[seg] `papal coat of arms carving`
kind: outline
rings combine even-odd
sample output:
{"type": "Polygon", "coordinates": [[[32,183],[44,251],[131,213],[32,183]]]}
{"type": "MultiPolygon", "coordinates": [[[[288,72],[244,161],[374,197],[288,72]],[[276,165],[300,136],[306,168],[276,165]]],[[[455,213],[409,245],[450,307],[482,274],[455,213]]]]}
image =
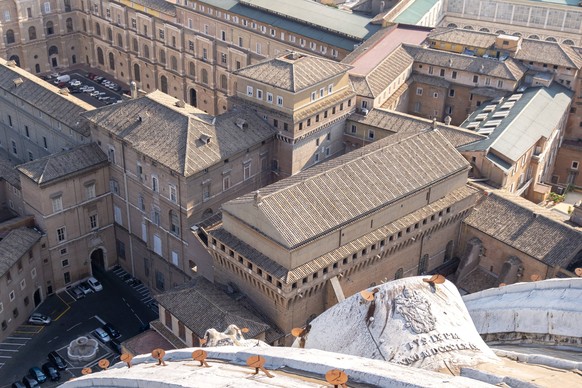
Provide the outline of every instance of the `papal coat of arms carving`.
{"type": "Polygon", "coordinates": [[[411,331],[417,334],[427,333],[435,329],[436,319],[431,310],[431,305],[429,301],[418,292],[404,287],[401,295],[397,296],[394,301],[395,305],[395,312],[401,315],[405,321],[405,327],[409,328],[411,331]]]}

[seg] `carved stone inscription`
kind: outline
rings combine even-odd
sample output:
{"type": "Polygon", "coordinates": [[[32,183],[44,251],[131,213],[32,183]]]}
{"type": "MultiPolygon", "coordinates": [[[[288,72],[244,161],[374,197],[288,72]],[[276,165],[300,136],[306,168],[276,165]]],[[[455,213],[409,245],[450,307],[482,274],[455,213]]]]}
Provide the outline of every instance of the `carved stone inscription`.
{"type": "Polygon", "coordinates": [[[409,328],[414,333],[418,334],[427,333],[435,329],[436,319],[431,310],[431,303],[417,291],[411,291],[404,286],[403,293],[395,298],[395,312],[401,315],[405,321],[405,327],[409,328]]]}

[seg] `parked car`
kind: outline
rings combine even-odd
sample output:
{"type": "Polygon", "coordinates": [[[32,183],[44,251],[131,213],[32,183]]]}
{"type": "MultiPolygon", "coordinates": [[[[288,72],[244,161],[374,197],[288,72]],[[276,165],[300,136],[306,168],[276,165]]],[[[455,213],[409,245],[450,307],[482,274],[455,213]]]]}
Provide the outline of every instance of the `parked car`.
{"type": "Polygon", "coordinates": [[[99,96],[100,94],[100,92],[98,91],[94,91],[90,93],[90,96],[95,97],[99,96]]]}
{"type": "Polygon", "coordinates": [[[85,297],[85,295],[83,291],[78,287],[75,287],[71,289],[71,292],[75,298],[76,299],[80,299],[85,297]]]}
{"type": "Polygon", "coordinates": [[[86,295],[91,293],[94,291],[90,288],[89,284],[85,281],[83,282],[81,282],[78,286],[81,291],[86,295]]]}
{"type": "Polygon", "coordinates": [[[82,83],[78,80],[74,79],[69,82],[69,85],[74,86],[80,86],[81,84],[82,83]]]}
{"type": "Polygon", "coordinates": [[[97,328],[96,330],[95,328],[94,334],[97,339],[104,343],[107,343],[111,341],[111,337],[101,328],[97,328]]]}
{"type": "Polygon", "coordinates": [[[95,76],[93,79],[94,81],[99,82],[103,81],[105,78],[102,76],[95,76]]]}
{"type": "Polygon", "coordinates": [[[59,372],[53,364],[49,362],[47,362],[42,365],[42,370],[47,377],[52,381],[59,381],[60,379],[60,374],[59,372]]]}
{"type": "Polygon", "coordinates": [[[103,286],[102,285],[98,280],[93,277],[89,277],[91,278],[87,279],[87,282],[92,289],[96,292],[103,290],[103,286]]]}
{"type": "Polygon", "coordinates": [[[23,385],[27,388],[33,388],[40,387],[38,381],[33,378],[29,376],[24,376],[22,380],[23,385]]]}
{"type": "Polygon", "coordinates": [[[84,92],[87,93],[89,93],[95,91],[95,88],[90,86],[89,86],[85,88],[84,87],[84,92]]]}
{"type": "Polygon", "coordinates": [[[39,367],[34,366],[29,369],[29,375],[37,381],[39,382],[37,383],[43,383],[45,382],[47,378],[46,376],[39,367]]]}
{"type": "Polygon", "coordinates": [[[26,386],[22,383],[18,381],[17,381],[13,383],[12,382],[11,388],[26,388],[26,386]]]}
{"type": "Polygon", "coordinates": [[[47,316],[43,315],[39,313],[33,313],[30,317],[28,321],[28,323],[32,324],[41,325],[47,325],[51,323],[51,318],[47,316]]]}
{"type": "Polygon", "coordinates": [[[108,100],[111,98],[108,96],[101,96],[97,98],[99,99],[97,100],[103,101],[108,100]]]}
{"type": "Polygon", "coordinates": [[[116,339],[120,337],[121,335],[117,329],[111,324],[109,323],[105,323],[102,327],[110,336],[111,337],[116,339]]]}
{"type": "Polygon", "coordinates": [[[59,370],[63,370],[67,369],[67,365],[64,359],[55,351],[51,351],[48,355],[48,358],[51,363],[59,370]]]}

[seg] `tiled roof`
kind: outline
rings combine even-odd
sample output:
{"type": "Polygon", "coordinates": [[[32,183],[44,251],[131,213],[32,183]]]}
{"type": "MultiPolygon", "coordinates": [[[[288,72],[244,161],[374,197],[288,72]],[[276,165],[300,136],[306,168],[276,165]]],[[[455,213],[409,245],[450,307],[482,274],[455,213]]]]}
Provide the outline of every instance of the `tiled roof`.
{"type": "Polygon", "coordinates": [[[39,185],[46,184],[59,179],[76,173],[80,173],[94,167],[107,164],[108,160],[107,155],[94,143],[78,146],[73,149],[50,155],[18,166],[19,171],[39,185]]]}
{"type": "Polygon", "coordinates": [[[26,254],[41,237],[41,233],[33,229],[23,227],[14,229],[1,239],[0,240],[0,278],[23,256],[26,254]]]}
{"type": "Polygon", "coordinates": [[[230,297],[216,286],[201,276],[195,276],[191,281],[174,289],[155,296],[155,300],[199,337],[202,338],[208,329],[213,328],[219,331],[225,331],[229,325],[234,324],[241,328],[245,327],[249,329],[247,336],[253,338],[269,330],[270,326],[230,297]]]}
{"type": "Polygon", "coordinates": [[[182,107],[175,105],[180,101],[158,90],[143,97],[97,109],[84,115],[88,120],[121,138],[138,152],[151,158],[184,176],[189,176],[250,147],[274,136],[275,130],[271,127],[254,112],[243,106],[238,106],[226,113],[214,118],[187,104],[182,107]]]}
{"type": "Polygon", "coordinates": [[[416,82],[444,88],[449,88],[450,86],[450,82],[440,77],[421,74],[413,74],[411,78],[412,80],[416,82]]]}
{"type": "Polygon", "coordinates": [[[172,15],[176,15],[176,9],[175,4],[169,1],[165,0],[132,0],[131,3],[139,4],[149,9],[156,10],[168,14],[172,15]]]}
{"type": "Polygon", "coordinates": [[[478,57],[426,48],[409,45],[403,45],[406,49],[414,58],[415,63],[427,64],[461,71],[465,71],[476,74],[486,74],[490,76],[513,80],[520,80],[527,69],[527,67],[511,58],[504,61],[500,61],[495,59],[478,57]]]}
{"type": "MultiPolygon", "coordinates": [[[[381,109],[373,109],[365,116],[357,114],[350,115],[349,122],[359,123],[379,128],[396,133],[417,133],[431,129],[434,123],[430,120],[426,119],[396,111],[381,109]]],[[[442,123],[436,123],[438,131],[454,146],[457,147],[477,141],[485,139],[485,137],[474,132],[454,126],[448,126],[442,123]]]]}
{"type": "Polygon", "coordinates": [[[323,58],[297,53],[286,53],[281,56],[258,63],[236,71],[235,74],[256,81],[278,88],[289,91],[294,92],[300,91],[315,85],[347,71],[352,67],[323,58]]]}
{"type": "Polygon", "coordinates": [[[0,180],[5,180],[11,185],[15,187],[20,188],[20,179],[18,171],[15,164],[7,160],[0,156],[0,180]]]}
{"type": "Polygon", "coordinates": [[[537,143],[541,137],[549,138],[552,132],[559,126],[562,119],[568,112],[573,92],[555,82],[549,87],[535,87],[526,89],[522,94],[516,93],[514,97],[518,98],[508,110],[503,107],[507,100],[502,102],[491,112],[483,113],[488,104],[483,104],[480,109],[472,113],[461,126],[466,127],[475,120],[476,116],[485,113],[488,117],[481,123],[485,123],[497,113],[501,111],[508,112],[488,137],[482,141],[467,145],[461,148],[461,151],[476,151],[493,150],[498,154],[515,162],[537,143]]]}
{"type": "Polygon", "coordinates": [[[209,234],[215,237],[246,258],[260,268],[266,271],[276,279],[286,284],[290,284],[332,265],[371,245],[420,221],[466,198],[476,195],[477,190],[468,186],[464,186],[460,188],[450,192],[444,197],[409,214],[400,218],[338,248],[293,269],[287,269],[225,230],[221,225],[216,225],[209,230],[209,234]]]}
{"type": "MultiPolygon", "coordinates": [[[[238,15],[242,18],[252,20],[269,25],[276,29],[280,29],[347,50],[352,51],[355,46],[371,36],[383,26],[372,24],[371,19],[335,9],[310,1],[287,0],[273,1],[254,2],[234,0],[198,0],[198,2],[219,8],[225,11],[238,15]]],[[[252,29],[249,25],[247,29],[252,29]]]]}
{"type": "Polygon", "coordinates": [[[438,130],[413,134],[394,134],[367,146],[306,170],[261,189],[258,203],[253,192],[223,204],[223,213],[227,212],[248,223],[270,238],[288,248],[296,247],[386,206],[434,182],[467,170],[468,163],[438,130]]]}
{"type": "Polygon", "coordinates": [[[350,78],[357,94],[362,96],[371,97],[375,97],[382,93],[388,86],[408,68],[412,66],[413,62],[412,56],[402,47],[398,47],[389,55],[376,67],[366,75],[350,74],[350,78]]]}
{"type": "Polygon", "coordinates": [[[558,266],[565,268],[576,254],[582,247],[582,232],[558,220],[552,212],[537,205],[521,197],[499,190],[489,193],[464,222],[468,225],[516,249],[549,265],[558,266]]]}
{"type": "MultiPolygon", "coordinates": [[[[567,67],[582,68],[582,56],[575,51],[571,46],[553,42],[525,38],[522,39],[521,48],[515,53],[514,58],[519,60],[547,63],[567,67]]],[[[441,41],[461,45],[465,47],[493,48],[496,38],[499,34],[476,31],[454,28],[456,29],[441,29],[433,31],[429,36],[429,40],[441,41]]]]}
{"type": "Polygon", "coordinates": [[[94,107],[72,95],[64,95],[59,93],[59,88],[46,82],[24,70],[16,66],[12,67],[6,65],[7,61],[0,58],[0,88],[11,94],[27,102],[32,106],[37,108],[45,114],[52,117],[68,126],[83,136],[89,136],[89,130],[87,127],[80,125],[80,114],[86,111],[94,109],[94,107]],[[14,81],[21,78],[22,83],[14,81]]]}

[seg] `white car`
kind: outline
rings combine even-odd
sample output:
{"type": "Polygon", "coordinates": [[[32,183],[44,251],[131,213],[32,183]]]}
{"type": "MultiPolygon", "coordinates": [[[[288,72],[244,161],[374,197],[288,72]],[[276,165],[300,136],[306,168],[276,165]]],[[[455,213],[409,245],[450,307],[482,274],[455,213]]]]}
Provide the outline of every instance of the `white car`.
{"type": "Polygon", "coordinates": [[[87,93],[94,92],[95,90],[95,88],[93,87],[89,87],[82,89],[85,93],[87,93]]]}
{"type": "Polygon", "coordinates": [[[110,336],[109,335],[106,331],[101,328],[97,328],[96,330],[95,328],[94,334],[101,342],[106,343],[110,342],[111,340],[110,336]]]}
{"type": "Polygon", "coordinates": [[[98,280],[93,277],[89,277],[91,278],[87,279],[87,282],[89,285],[95,292],[103,290],[103,286],[102,285],[98,280]]]}
{"type": "Polygon", "coordinates": [[[78,80],[74,79],[75,80],[72,80],[68,83],[72,86],[80,86],[81,84],[82,83],[78,80]]]}

